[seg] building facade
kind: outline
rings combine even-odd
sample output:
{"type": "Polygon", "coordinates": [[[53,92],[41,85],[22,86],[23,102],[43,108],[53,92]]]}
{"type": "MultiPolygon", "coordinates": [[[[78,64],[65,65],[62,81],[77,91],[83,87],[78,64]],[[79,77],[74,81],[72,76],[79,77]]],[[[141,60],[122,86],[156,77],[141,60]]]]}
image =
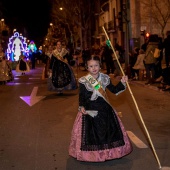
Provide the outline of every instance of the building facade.
{"type": "Polygon", "coordinates": [[[100,5],[101,12],[97,14],[96,28],[96,32],[95,34],[98,39],[100,39],[100,43],[106,40],[106,35],[105,37],[102,26],[105,28],[109,36],[109,38],[113,44],[117,43],[123,46],[126,50],[127,46],[128,41],[130,51],[134,46],[141,46],[144,42],[144,38],[140,32],[144,30],[150,34],[158,34],[159,37],[165,38],[166,32],[170,30],[170,5],[168,0],[162,1],[158,0],[155,5],[155,1],[151,0],[110,0],[103,2],[100,5]]]}

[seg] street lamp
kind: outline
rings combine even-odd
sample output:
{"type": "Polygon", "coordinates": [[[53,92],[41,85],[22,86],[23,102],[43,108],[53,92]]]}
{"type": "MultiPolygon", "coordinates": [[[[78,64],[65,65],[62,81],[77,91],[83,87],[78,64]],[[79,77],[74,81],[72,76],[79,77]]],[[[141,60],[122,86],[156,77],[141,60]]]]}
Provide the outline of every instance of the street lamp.
{"type": "Polygon", "coordinates": [[[1,25],[0,26],[3,31],[4,21],[3,17],[0,21],[1,21],[1,25]]]}
{"type": "Polygon", "coordinates": [[[145,36],[147,37],[145,38],[149,38],[150,34],[147,32],[145,36]]]}

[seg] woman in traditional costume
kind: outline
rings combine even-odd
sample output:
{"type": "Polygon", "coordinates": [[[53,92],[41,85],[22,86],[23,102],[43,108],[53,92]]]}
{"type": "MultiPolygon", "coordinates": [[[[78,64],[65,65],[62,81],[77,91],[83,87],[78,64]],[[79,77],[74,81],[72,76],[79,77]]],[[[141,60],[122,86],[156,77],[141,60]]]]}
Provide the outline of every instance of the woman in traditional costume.
{"type": "Polygon", "coordinates": [[[16,72],[21,72],[22,75],[26,74],[25,73],[30,71],[30,68],[25,58],[26,58],[23,53],[22,51],[20,57],[19,55],[19,60],[17,65],[16,68],[16,72]]]}
{"type": "Polygon", "coordinates": [[[79,107],[77,116],[74,123],[71,136],[71,140],[69,148],[69,155],[75,158],[80,161],[95,162],[102,162],[108,160],[120,158],[128,154],[132,151],[132,146],[128,136],[124,127],[121,121],[116,112],[109,102],[105,90],[106,88],[116,95],[122,92],[126,89],[126,81],[128,80],[127,76],[122,76],[121,81],[117,85],[113,85],[111,81],[109,76],[100,72],[100,59],[98,56],[94,56],[87,59],[86,64],[89,74],[80,78],[79,81],[79,107]]]}
{"type": "Polygon", "coordinates": [[[68,63],[67,59],[68,53],[68,52],[64,47],[63,49],[60,41],[58,41],[57,44],[55,51],[54,49],[52,55],[50,62],[49,71],[51,72],[48,81],[48,89],[51,91],[57,91],[58,94],[63,94],[63,90],[72,90],[77,89],[77,84],[76,79],[75,77],[72,69],[68,63]]]}

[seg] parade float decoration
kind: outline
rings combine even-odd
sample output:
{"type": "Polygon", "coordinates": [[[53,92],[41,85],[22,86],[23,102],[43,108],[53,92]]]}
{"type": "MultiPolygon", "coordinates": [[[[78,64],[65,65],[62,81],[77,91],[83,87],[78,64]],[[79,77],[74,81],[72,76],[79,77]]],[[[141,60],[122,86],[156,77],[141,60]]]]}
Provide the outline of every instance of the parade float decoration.
{"type": "Polygon", "coordinates": [[[14,61],[18,61],[19,59],[19,55],[20,57],[21,51],[22,51],[24,55],[28,58],[29,54],[29,50],[27,46],[26,39],[26,38],[18,34],[20,33],[16,32],[15,32],[13,36],[10,38],[9,39],[8,47],[7,52],[7,56],[8,60],[14,61]]]}
{"type": "Polygon", "coordinates": [[[30,42],[28,46],[29,53],[32,53],[30,52],[35,53],[37,52],[37,48],[35,43],[33,42],[35,41],[30,41],[30,42]]]}

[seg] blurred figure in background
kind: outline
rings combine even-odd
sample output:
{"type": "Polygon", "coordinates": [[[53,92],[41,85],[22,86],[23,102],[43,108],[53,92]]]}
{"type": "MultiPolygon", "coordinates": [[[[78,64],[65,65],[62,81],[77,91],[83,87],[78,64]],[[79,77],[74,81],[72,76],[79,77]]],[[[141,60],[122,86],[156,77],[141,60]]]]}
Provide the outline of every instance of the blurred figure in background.
{"type": "Polygon", "coordinates": [[[166,67],[169,67],[170,59],[170,33],[168,30],[167,32],[167,37],[164,39],[163,44],[163,49],[165,49],[165,57],[166,67]]]}
{"type": "Polygon", "coordinates": [[[4,54],[3,49],[0,45],[0,85],[5,85],[6,83],[7,82],[12,80],[13,78],[12,71],[8,61],[7,61],[5,57],[5,52],[4,54]]]}
{"type": "Polygon", "coordinates": [[[53,47],[51,46],[49,46],[44,53],[42,61],[44,63],[44,67],[42,77],[42,79],[48,78],[49,76],[49,68],[52,55],[53,49],[53,47]]]}
{"type": "Polygon", "coordinates": [[[139,55],[139,50],[141,50],[137,47],[134,47],[134,48],[131,54],[130,55],[129,59],[130,61],[129,60],[130,66],[130,71],[131,75],[130,78],[135,79],[136,77],[135,76],[135,72],[136,72],[133,68],[137,60],[137,56],[139,55]]]}
{"type": "Polygon", "coordinates": [[[136,62],[132,68],[133,69],[135,73],[135,77],[133,77],[133,80],[139,80],[139,70],[145,70],[144,62],[145,54],[144,50],[142,49],[139,50],[139,56],[138,54],[136,62]]]}
{"type": "Polygon", "coordinates": [[[155,72],[155,64],[157,59],[154,56],[154,52],[157,47],[158,49],[159,41],[158,36],[155,34],[151,35],[150,36],[148,42],[148,44],[146,50],[146,54],[144,60],[145,67],[146,71],[146,74],[147,82],[144,84],[148,85],[146,84],[151,84],[155,83],[155,77],[156,79],[155,72]]]}
{"type": "Polygon", "coordinates": [[[160,50],[159,54],[160,54],[158,58],[156,58],[155,69],[155,77],[156,81],[155,79],[156,83],[158,81],[159,83],[160,77],[161,75],[162,77],[162,67],[163,53],[163,47],[162,38],[160,37],[157,38],[159,39],[158,46],[159,51],[160,50]]]}
{"type": "Polygon", "coordinates": [[[21,51],[21,55],[19,56],[19,60],[17,65],[16,68],[16,72],[21,72],[22,75],[26,74],[25,73],[30,71],[30,68],[26,60],[26,58],[24,54],[23,55],[23,51],[21,51]]]}
{"type": "Polygon", "coordinates": [[[114,47],[116,55],[116,57],[113,52],[112,56],[114,65],[114,77],[119,76],[120,76],[121,72],[120,70],[119,63],[118,65],[117,59],[120,61],[120,53],[117,46],[115,46],[115,49],[114,47]],[[117,57],[118,58],[116,59],[116,58],[117,55],[117,57]]]}
{"type": "Polygon", "coordinates": [[[48,80],[48,89],[51,91],[57,91],[58,94],[61,95],[63,94],[63,90],[72,90],[77,89],[77,84],[76,79],[74,75],[73,71],[71,67],[68,63],[67,56],[68,58],[68,51],[64,48],[62,48],[62,46],[61,41],[58,41],[56,45],[56,49],[54,50],[53,50],[50,62],[49,70],[50,72],[50,76],[48,80]]]}
{"type": "Polygon", "coordinates": [[[113,56],[113,51],[106,43],[105,41],[103,45],[103,47],[102,60],[105,61],[106,65],[106,74],[110,75],[109,74],[111,73],[114,74],[114,69],[115,71],[113,59],[112,54],[113,56]]]}

